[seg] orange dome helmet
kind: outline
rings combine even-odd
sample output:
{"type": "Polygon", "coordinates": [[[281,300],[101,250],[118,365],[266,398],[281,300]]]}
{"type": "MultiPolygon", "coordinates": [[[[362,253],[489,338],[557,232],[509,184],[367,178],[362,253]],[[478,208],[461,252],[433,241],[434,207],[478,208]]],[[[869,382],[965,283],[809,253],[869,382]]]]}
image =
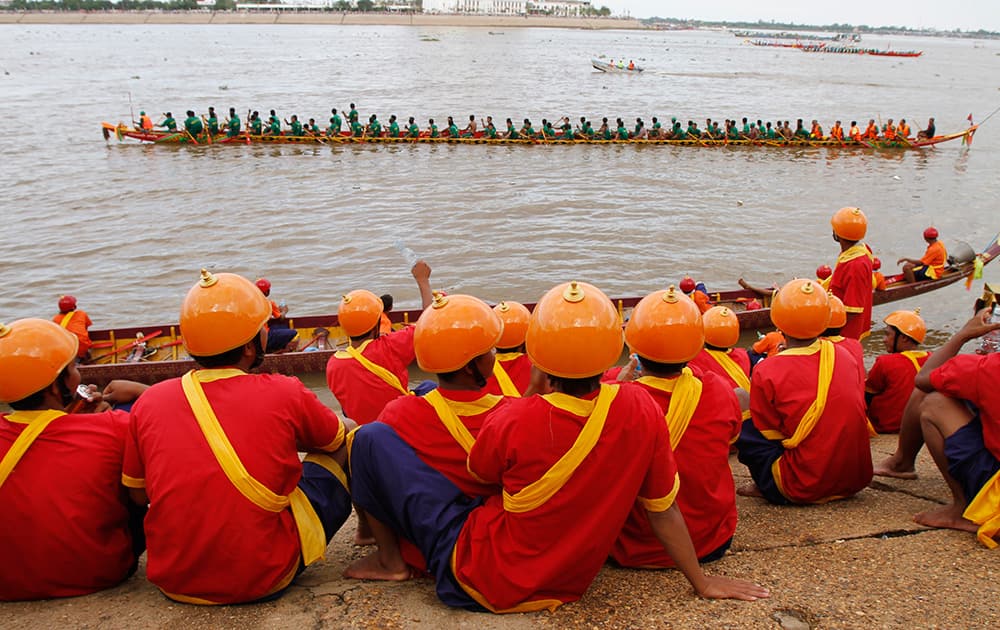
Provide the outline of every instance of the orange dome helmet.
{"type": "Polygon", "coordinates": [[[864,213],[858,207],[844,207],[837,211],[833,216],[831,220],[833,231],[838,237],[852,241],[861,241],[865,236],[867,228],[867,219],[864,213]]]}
{"type": "Polygon", "coordinates": [[[817,337],[827,329],[830,318],[830,306],[826,291],[816,281],[805,279],[794,279],[786,284],[773,295],[770,314],[772,321],[777,328],[787,336],[798,339],[809,339],[817,337]]]}
{"type": "Polygon", "coordinates": [[[228,273],[213,274],[202,268],[201,279],[188,292],[182,304],[180,316],[180,328],[184,346],[192,356],[214,356],[239,347],[251,341],[259,334],[271,315],[271,305],[259,289],[247,279],[236,274],[228,273]]]}
{"type": "Polygon", "coordinates": [[[415,326],[413,343],[417,361],[421,369],[433,373],[445,373],[459,370],[475,358],[492,350],[501,336],[504,326],[499,316],[483,300],[467,295],[456,295],[444,296],[436,292],[433,303],[423,311],[415,326]]]}
{"type": "Polygon", "coordinates": [[[719,348],[731,348],[738,342],[740,334],[740,325],[736,313],[724,306],[714,306],[702,315],[705,339],[706,344],[719,348]]]}
{"type": "Polygon", "coordinates": [[[340,325],[349,336],[354,337],[366,334],[379,324],[381,315],[384,309],[384,305],[380,298],[370,291],[361,289],[352,291],[342,296],[338,312],[338,321],[340,325]]]}
{"type": "Polygon", "coordinates": [[[918,344],[922,343],[926,337],[926,325],[919,313],[919,309],[912,311],[901,310],[890,313],[882,322],[897,329],[903,334],[917,342],[918,344]]]}
{"type": "Polygon", "coordinates": [[[527,354],[534,364],[545,373],[558,377],[576,379],[600,375],[620,358],[623,347],[623,338],[620,315],[608,297],[593,285],[581,282],[570,282],[561,284],[549,290],[540,300],[532,313],[525,339],[527,354]]]}
{"type": "Polygon", "coordinates": [[[828,297],[830,305],[830,320],[826,328],[841,329],[847,322],[847,312],[844,304],[841,299],[829,292],[828,297]]]}
{"type": "Polygon", "coordinates": [[[705,337],[700,310],[692,299],[670,286],[667,290],[652,293],[643,298],[634,308],[625,329],[625,339],[630,349],[642,357],[656,362],[672,364],[684,363],[694,358],[703,348],[705,337]]]}
{"type": "Polygon", "coordinates": [[[76,359],[79,340],[75,335],[51,321],[31,318],[14,321],[9,325],[0,324],[0,401],[7,403],[21,400],[45,388],[56,380],[66,366],[76,359]]]}
{"type": "Polygon", "coordinates": [[[515,348],[524,343],[531,315],[530,311],[522,303],[511,301],[502,301],[493,308],[503,323],[503,332],[496,345],[499,348],[515,348]]]}

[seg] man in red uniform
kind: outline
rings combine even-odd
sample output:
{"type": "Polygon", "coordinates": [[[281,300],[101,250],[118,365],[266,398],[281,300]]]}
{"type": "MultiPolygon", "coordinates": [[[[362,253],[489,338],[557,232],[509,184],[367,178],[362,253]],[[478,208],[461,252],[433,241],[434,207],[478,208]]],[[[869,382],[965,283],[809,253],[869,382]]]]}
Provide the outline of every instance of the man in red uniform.
{"type": "Polygon", "coordinates": [[[503,331],[500,339],[497,343],[497,354],[492,376],[488,378],[486,389],[489,393],[518,397],[528,394],[531,378],[531,361],[524,352],[524,342],[530,318],[530,312],[522,303],[511,301],[501,301],[493,309],[503,322],[503,331]]]}
{"type": "Polygon", "coordinates": [[[296,349],[289,346],[299,333],[289,327],[287,316],[288,307],[282,301],[280,305],[270,298],[271,284],[266,278],[258,278],[255,283],[267,300],[271,310],[271,314],[268,323],[268,344],[265,349],[266,353],[270,353],[296,349]]]}
{"type": "Polygon", "coordinates": [[[88,329],[93,324],[86,312],[77,308],[77,301],[75,297],[70,295],[61,296],[58,303],[59,311],[51,320],[76,336],[80,342],[77,354],[78,359],[83,359],[87,356],[92,345],[88,329]]]}
{"type": "Polygon", "coordinates": [[[978,313],[957,333],[928,359],[915,380],[916,387],[928,393],[920,405],[920,419],[926,444],[952,494],[951,504],[915,515],[913,520],[926,526],[976,532],[979,540],[987,547],[994,548],[998,545],[997,537],[1000,532],[1000,390],[996,387],[1000,379],[1000,353],[956,356],[966,342],[1000,329],[1000,323],[990,323],[988,309],[978,313]]]}
{"type": "Polygon", "coordinates": [[[486,483],[501,486],[503,492],[472,500],[445,476],[426,465],[390,428],[378,422],[361,428],[353,437],[351,487],[355,501],[375,518],[419,546],[435,579],[438,597],[449,606],[497,612],[516,612],[554,608],[580,598],[604,563],[632,506],[638,500],[646,509],[654,533],[700,596],[752,599],[769,596],[767,590],[750,583],[705,575],[701,570],[679,509],[674,504],[678,483],[667,427],[659,407],[642,388],[600,383],[602,373],[621,356],[622,336],[619,314],[609,299],[592,285],[573,282],[550,289],[534,309],[526,338],[526,350],[534,365],[545,374],[551,393],[513,400],[487,418],[469,454],[468,470],[486,483]]]}
{"type": "MultiPolygon", "coordinates": [[[[635,308],[625,330],[626,344],[640,359],[643,373],[634,386],[644,389],[657,401],[667,426],[681,485],[676,498],[700,563],[720,559],[730,547],[737,523],[734,482],[728,460],[731,443],[739,436],[742,412],[729,377],[687,366],[687,362],[702,351],[703,329],[702,318],[694,302],[671,288],[666,291],[658,291],[643,299],[635,308]]],[[[611,557],[621,566],[651,568],[672,567],[675,563],[653,532],[645,505],[636,501],[611,552],[611,557]]],[[[707,318],[723,308],[729,314],[719,314],[720,319],[735,319],[735,315],[723,307],[715,307],[705,314],[707,318]]]]}
{"type": "Polygon", "coordinates": [[[923,237],[927,245],[924,255],[919,259],[915,259],[903,257],[897,260],[897,264],[903,264],[902,270],[907,282],[912,283],[917,281],[937,279],[941,276],[947,263],[947,251],[943,243],[938,240],[939,234],[937,228],[929,227],[923,231],[923,237]]]}
{"type": "Polygon", "coordinates": [[[712,372],[723,378],[731,388],[739,388],[748,393],[750,389],[750,359],[746,350],[735,347],[740,335],[739,321],[735,313],[725,306],[716,306],[703,313],[702,320],[704,332],[705,346],[689,363],[691,367],[696,368],[702,372],[712,372]]]}
{"type": "MultiPolygon", "coordinates": [[[[495,344],[502,334],[503,324],[493,309],[477,298],[465,295],[446,296],[437,293],[431,306],[424,311],[414,327],[414,346],[418,363],[421,369],[438,375],[439,386],[425,395],[400,397],[386,405],[378,419],[413,450],[423,463],[442,474],[470,498],[498,493],[496,485],[486,484],[467,469],[468,454],[487,415],[505,404],[506,398],[489,392],[486,375],[493,372],[495,344]]],[[[392,569],[400,566],[399,551],[407,564],[423,570],[427,564],[413,545],[404,539],[400,550],[395,532],[376,522],[370,522],[378,550],[350,565],[343,575],[350,578],[404,580],[410,577],[409,568],[396,572],[392,569]]]]}
{"type": "Polygon", "coordinates": [[[841,347],[845,348],[850,354],[857,368],[859,375],[859,381],[863,386],[866,376],[864,360],[864,351],[860,342],[856,339],[844,337],[840,333],[847,320],[846,310],[842,301],[832,294],[828,294],[830,306],[830,320],[827,328],[822,337],[841,347]]]}
{"type": "Polygon", "coordinates": [[[751,419],[744,422],[737,445],[740,460],[750,471],[755,484],[740,489],[739,494],[763,497],[777,505],[821,503],[850,496],[863,489],[872,479],[872,466],[862,387],[856,365],[847,350],[818,337],[827,327],[830,315],[829,300],[820,286],[811,280],[798,279],[787,283],[774,297],[771,308],[771,320],[785,333],[788,349],[756,366],[753,374],[750,398],[751,419]]]}
{"type": "Polygon", "coordinates": [[[343,466],[346,459],[345,435],[354,423],[342,422],[295,378],[271,374],[248,374],[263,361],[270,307],[262,293],[248,279],[229,273],[211,274],[203,269],[202,278],[186,295],[180,313],[180,330],[185,347],[201,368],[150,387],[132,408],[122,478],[134,501],[151,506],[145,521],[148,549],[147,576],[169,599],[196,604],[227,604],[276,599],[300,571],[323,555],[327,543],[349,516],[351,507],[343,466]],[[301,463],[298,452],[311,453],[301,463]]]}
{"type": "Polygon", "coordinates": [[[878,357],[866,379],[865,394],[868,416],[875,430],[881,433],[899,433],[903,412],[912,393],[916,376],[929,357],[929,352],[918,350],[926,335],[926,326],[918,311],[895,311],[883,320],[887,327],[884,339],[884,346],[887,353],[878,357]]]}
{"type": "Polygon", "coordinates": [[[834,240],[840,244],[841,251],[828,289],[844,303],[847,314],[847,323],[842,327],[841,334],[845,337],[861,340],[868,335],[870,330],[873,299],[872,282],[872,254],[862,241],[867,231],[867,220],[860,208],[846,207],[837,211],[831,220],[834,240]]]}
{"type": "Polygon", "coordinates": [[[143,509],[131,509],[120,478],[128,420],[127,412],[65,413],[81,380],[76,365],[78,338],[52,322],[39,319],[26,319],[0,326],[0,400],[14,409],[0,418],[0,552],[5,567],[0,573],[0,600],[24,600],[83,595],[117,585],[134,573],[145,543],[142,533],[143,509]]]}
{"type": "MultiPolygon", "coordinates": [[[[401,396],[408,395],[408,366],[414,361],[413,326],[383,336],[380,331],[380,317],[384,308],[382,300],[372,292],[364,290],[354,290],[343,297],[338,314],[339,324],[351,339],[347,350],[337,352],[329,361],[326,368],[327,384],[347,417],[362,425],[374,421],[389,402],[401,396]]],[[[411,270],[420,291],[423,308],[427,308],[433,299],[429,282],[431,268],[423,261],[418,261],[411,270]]]]}

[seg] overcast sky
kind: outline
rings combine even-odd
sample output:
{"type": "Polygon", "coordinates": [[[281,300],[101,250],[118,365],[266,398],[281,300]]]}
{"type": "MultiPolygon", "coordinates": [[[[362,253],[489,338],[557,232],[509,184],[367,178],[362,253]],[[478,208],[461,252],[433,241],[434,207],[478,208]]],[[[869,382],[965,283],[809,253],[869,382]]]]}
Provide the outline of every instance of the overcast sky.
{"type": "Polygon", "coordinates": [[[615,15],[628,11],[631,16],[640,18],[653,16],[721,21],[755,21],[759,19],[810,24],[849,23],[873,26],[894,25],[914,28],[923,27],[942,29],[985,30],[1000,31],[1000,0],[859,0],[842,0],[835,2],[760,0],[752,2],[741,0],[707,0],[693,1],[665,0],[592,0],[595,6],[609,6],[615,15]]]}

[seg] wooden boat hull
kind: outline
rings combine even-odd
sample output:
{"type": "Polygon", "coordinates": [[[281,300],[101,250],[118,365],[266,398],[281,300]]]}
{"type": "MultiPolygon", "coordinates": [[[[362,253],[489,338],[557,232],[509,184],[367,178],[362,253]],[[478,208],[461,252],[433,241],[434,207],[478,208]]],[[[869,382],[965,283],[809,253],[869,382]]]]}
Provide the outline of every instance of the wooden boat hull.
{"type": "MultiPolygon", "coordinates": [[[[104,385],[114,379],[124,379],[152,383],[179,376],[196,366],[183,349],[179,335],[179,325],[170,325],[90,331],[95,346],[91,349],[91,363],[79,366],[84,382],[104,385]],[[135,353],[137,335],[141,335],[147,347],[147,353],[135,353]],[[130,363],[127,357],[146,354],[145,359],[130,363]]],[[[336,349],[346,347],[348,337],[339,326],[336,315],[320,315],[288,319],[288,326],[298,331],[298,347],[303,350],[267,355],[259,371],[291,375],[322,372],[336,349]]],[[[726,305],[736,313],[743,331],[772,328],[768,298],[761,299],[749,289],[709,293],[713,303],[726,305]],[[747,310],[748,303],[755,298],[762,302],[763,308],[747,310]]],[[[921,295],[955,283],[969,276],[974,268],[971,261],[950,268],[940,279],[907,284],[900,275],[887,277],[887,290],[874,292],[873,303],[878,305],[921,295]]],[[[421,310],[390,311],[389,316],[397,329],[416,321],[421,310]]],[[[624,322],[642,297],[626,297],[613,299],[624,322]]],[[[985,265],[1000,255],[999,234],[980,255],[985,265]]]]}
{"type": "Polygon", "coordinates": [[[694,138],[681,140],[649,138],[622,140],[578,139],[509,139],[484,137],[481,132],[472,137],[462,138],[420,136],[416,138],[366,137],[353,137],[345,133],[338,136],[241,135],[234,137],[214,136],[210,144],[205,136],[196,140],[184,133],[159,131],[147,132],[105,122],[101,125],[106,138],[116,135],[122,140],[129,138],[145,143],[197,146],[271,144],[344,146],[356,144],[440,144],[547,145],[606,145],[613,144],[650,145],[666,145],[692,147],[815,148],[896,150],[920,149],[962,138],[971,139],[979,125],[974,125],[960,132],[936,136],[927,139],[899,140],[888,141],[882,140],[856,142],[849,139],[842,141],[832,139],[816,140],[801,139],[783,140],[741,140],[694,138]]]}
{"type": "Polygon", "coordinates": [[[632,69],[625,67],[621,67],[596,59],[592,59],[591,61],[593,68],[601,72],[614,73],[634,74],[643,72],[643,68],[637,66],[632,69]]]}

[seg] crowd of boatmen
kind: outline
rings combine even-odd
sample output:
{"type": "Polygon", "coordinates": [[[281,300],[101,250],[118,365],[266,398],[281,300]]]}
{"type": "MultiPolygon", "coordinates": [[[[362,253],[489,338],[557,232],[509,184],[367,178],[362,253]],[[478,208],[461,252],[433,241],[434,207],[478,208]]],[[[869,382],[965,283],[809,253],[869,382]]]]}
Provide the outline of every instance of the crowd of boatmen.
{"type": "Polygon", "coordinates": [[[445,124],[439,125],[432,117],[422,129],[413,116],[402,125],[396,115],[391,115],[385,125],[372,113],[364,123],[353,102],[345,113],[332,108],[328,126],[322,128],[313,117],[304,122],[295,114],[284,120],[272,109],[265,121],[258,111],[248,111],[246,127],[234,108],[230,108],[228,117],[220,118],[212,106],[206,115],[199,116],[189,109],[180,127],[170,111],[165,113],[157,125],[143,110],[135,124],[138,129],[151,132],[159,128],[170,132],[183,133],[195,139],[208,135],[235,138],[243,134],[319,138],[346,135],[358,138],[457,138],[572,140],[626,140],[635,139],[690,140],[810,141],[869,142],[873,141],[904,142],[935,137],[936,133],[934,118],[929,119],[926,127],[917,131],[915,137],[905,118],[896,123],[891,118],[881,125],[871,118],[863,129],[853,120],[846,129],[838,119],[826,133],[817,119],[807,125],[801,118],[793,126],[789,120],[767,121],[744,118],[720,121],[707,118],[702,128],[692,119],[685,125],[674,116],[665,124],[655,115],[648,124],[639,116],[632,125],[620,117],[613,120],[603,116],[598,125],[583,116],[575,127],[567,115],[555,121],[543,119],[537,127],[528,117],[517,123],[508,117],[499,129],[490,115],[479,119],[471,114],[461,128],[452,116],[447,116],[445,124]]]}

